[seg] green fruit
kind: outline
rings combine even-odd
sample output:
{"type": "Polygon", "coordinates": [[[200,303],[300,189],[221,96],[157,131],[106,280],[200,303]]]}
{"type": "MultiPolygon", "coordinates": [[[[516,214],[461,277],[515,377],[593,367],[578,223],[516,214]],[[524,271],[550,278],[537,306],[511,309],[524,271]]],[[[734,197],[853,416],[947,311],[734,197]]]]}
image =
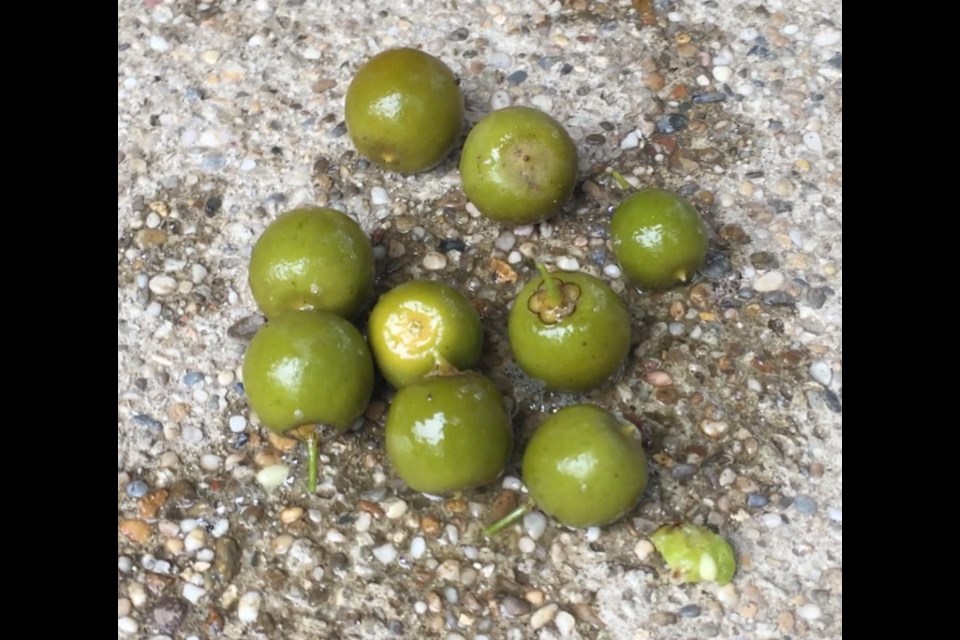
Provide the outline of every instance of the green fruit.
{"type": "Polygon", "coordinates": [[[413,383],[399,390],[389,408],[385,430],[387,456],[398,474],[413,490],[431,494],[442,494],[487,484],[495,480],[502,472],[512,449],[513,434],[509,416],[500,393],[491,380],[477,373],[469,372],[460,374],[431,376],[413,383]]]}
{"type": "Polygon", "coordinates": [[[348,429],[364,412],[371,396],[374,379],[373,361],[368,347],[361,334],[350,322],[332,313],[316,311],[300,311],[288,313],[270,321],[258,331],[247,348],[243,364],[243,383],[250,405],[257,413],[262,423],[275,433],[283,433],[295,427],[313,424],[329,425],[341,431],[348,429]]]}
{"type": "Polygon", "coordinates": [[[354,316],[372,297],[374,277],[374,260],[371,242],[357,223],[342,212],[327,208],[305,207],[286,212],[271,223],[257,241],[252,251],[249,272],[249,282],[255,301],[270,320],[290,310],[316,310],[329,311],[345,317],[354,316]]]}
{"type": "Polygon", "coordinates": [[[550,390],[580,392],[601,386],[619,371],[629,352],[631,336],[630,319],[624,304],[604,282],[586,273],[553,273],[549,286],[543,274],[529,281],[519,293],[509,316],[508,327],[509,342],[516,362],[528,375],[543,382],[550,390]]]}
{"type": "Polygon", "coordinates": [[[574,189],[577,170],[577,153],[575,145],[563,126],[547,114],[536,109],[516,106],[494,111],[481,120],[468,134],[460,159],[460,169],[463,192],[486,217],[503,224],[516,225],[540,222],[559,212],[574,189]]]}
{"type": "Polygon", "coordinates": [[[632,424],[621,423],[611,412],[586,403],[563,408],[545,420],[533,435],[523,456],[522,473],[531,498],[538,507],[564,524],[573,527],[599,526],[613,522],[630,510],[639,500],[647,485],[647,463],[641,440],[632,424]]]}
{"type": "Polygon", "coordinates": [[[378,367],[388,382],[396,388],[400,388],[432,372],[451,367],[462,370],[474,367],[479,360],[483,344],[483,334],[478,313],[461,292],[445,284],[428,281],[410,281],[391,290],[381,297],[372,311],[368,324],[368,332],[371,349],[378,367]]]}
{"type": "Polygon", "coordinates": [[[634,193],[625,199],[614,212],[610,229],[614,252],[627,278],[638,287],[650,289],[665,289],[688,280],[704,262],[708,245],[708,233],[705,225],[695,208],[688,202],[673,192],[651,188],[634,193]]]}
{"type": "Polygon", "coordinates": [[[659,527],[649,538],[671,570],[675,579],[682,582],[713,581],[722,586],[730,582],[736,570],[735,556],[732,547],[724,538],[704,527],[686,523],[659,527]]]}
{"type": "Polygon", "coordinates": [[[464,103],[455,75],[442,61],[424,52],[409,48],[386,50],[374,56],[358,70],[347,91],[345,102],[346,126],[356,149],[372,162],[387,169],[406,174],[421,172],[432,168],[445,158],[453,148],[463,127],[464,103]]]}

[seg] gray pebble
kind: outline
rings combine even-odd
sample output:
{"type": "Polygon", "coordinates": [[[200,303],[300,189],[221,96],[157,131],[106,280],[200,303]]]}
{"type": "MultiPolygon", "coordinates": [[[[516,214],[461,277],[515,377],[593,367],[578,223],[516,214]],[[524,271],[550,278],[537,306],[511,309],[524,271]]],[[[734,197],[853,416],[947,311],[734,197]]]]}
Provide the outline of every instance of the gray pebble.
{"type": "Polygon", "coordinates": [[[687,117],[681,114],[671,114],[658,117],[655,121],[655,125],[658,132],[669,134],[678,132],[686,128],[688,121],[687,117]]]}
{"type": "Polygon", "coordinates": [[[132,417],[132,421],[139,426],[143,427],[151,432],[159,432],[162,428],[162,423],[148,415],[142,414],[136,414],[132,417]]]}
{"type": "Polygon", "coordinates": [[[229,327],[226,334],[231,338],[240,342],[249,342],[260,328],[265,324],[265,319],[259,315],[251,315],[243,318],[229,327]]]}
{"type": "Polygon", "coordinates": [[[713,251],[709,251],[703,264],[700,269],[700,273],[705,277],[709,279],[717,279],[729,273],[731,269],[731,264],[729,259],[721,253],[713,251]]]}
{"type": "Polygon", "coordinates": [[[218,171],[226,166],[226,160],[221,154],[211,154],[204,157],[201,163],[201,169],[206,172],[213,172],[218,171]]]}
{"type": "Polygon", "coordinates": [[[147,484],[141,480],[135,480],[126,485],[126,494],[132,498],[139,498],[145,496],[149,489],[147,484]]]}
{"type": "Polygon", "coordinates": [[[530,603],[518,597],[512,595],[508,595],[503,597],[500,603],[500,609],[502,614],[507,617],[519,617],[528,614],[531,609],[530,603]]]}
{"type": "Polygon", "coordinates": [[[524,81],[528,76],[527,72],[522,70],[518,70],[510,74],[507,78],[508,83],[512,85],[518,85],[524,81]]]}
{"type": "Polygon", "coordinates": [[[330,130],[329,135],[332,138],[337,138],[341,137],[347,133],[347,127],[345,121],[337,124],[334,128],[330,130]]]}
{"type": "Polygon", "coordinates": [[[671,476],[675,479],[686,479],[695,475],[698,469],[696,465],[684,463],[679,463],[671,469],[671,476]]]}
{"type": "Polygon", "coordinates": [[[698,617],[701,613],[701,606],[694,604],[689,604],[682,607],[678,610],[678,615],[682,617],[689,618],[693,618],[698,617]]]}
{"type": "Polygon", "coordinates": [[[655,612],[650,617],[650,621],[657,625],[664,626],[675,624],[677,621],[677,617],[675,614],[668,612],[655,612]]]}
{"type": "Polygon", "coordinates": [[[153,610],[153,614],[154,623],[158,630],[165,633],[174,633],[181,627],[186,611],[186,607],[182,600],[173,598],[163,598],[157,604],[153,610]]]}
{"type": "Polygon", "coordinates": [[[825,303],[827,295],[827,289],[824,287],[815,287],[807,290],[804,299],[805,305],[813,309],[821,309],[825,303]]]}
{"type": "Polygon", "coordinates": [[[823,397],[828,407],[836,413],[841,413],[841,404],[838,395],[829,389],[823,389],[823,397]]]}
{"type": "Polygon", "coordinates": [[[722,92],[708,92],[694,95],[692,99],[695,104],[707,104],[721,102],[725,101],[727,96],[722,92]]]}
{"type": "Polygon", "coordinates": [[[465,27],[461,27],[447,34],[447,39],[455,41],[461,41],[466,40],[469,36],[469,31],[465,27]]]}
{"type": "Polygon", "coordinates": [[[771,306],[789,306],[795,303],[793,296],[784,291],[771,291],[766,293],[762,297],[762,303],[771,306]]]}
{"type": "Polygon", "coordinates": [[[767,505],[769,501],[766,495],[756,493],[749,493],[747,496],[747,505],[752,508],[759,508],[767,505]]]}
{"type": "Polygon", "coordinates": [[[183,384],[188,387],[192,387],[198,383],[203,381],[204,377],[202,373],[196,372],[189,372],[184,375],[182,380],[183,384]]]}
{"type": "Polygon", "coordinates": [[[560,57],[550,56],[544,56],[539,61],[539,65],[542,69],[547,70],[551,68],[560,61],[560,57]]]}
{"type": "Polygon", "coordinates": [[[715,637],[719,635],[719,628],[716,624],[712,623],[704,623],[700,628],[700,633],[703,637],[707,638],[711,638],[715,637]]]}
{"type": "Polygon", "coordinates": [[[794,498],[793,507],[800,513],[807,515],[812,515],[816,513],[817,509],[817,504],[815,500],[809,496],[803,494],[799,494],[794,498]]]}
{"type": "Polygon", "coordinates": [[[594,133],[586,136],[585,141],[588,145],[599,146],[605,144],[606,138],[602,134],[594,133]]]}
{"type": "Polygon", "coordinates": [[[829,386],[832,378],[832,371],[828,363],[822,360],[817,360],[810,365],[809,373],[813,379],[824,386],[829,386]]]}

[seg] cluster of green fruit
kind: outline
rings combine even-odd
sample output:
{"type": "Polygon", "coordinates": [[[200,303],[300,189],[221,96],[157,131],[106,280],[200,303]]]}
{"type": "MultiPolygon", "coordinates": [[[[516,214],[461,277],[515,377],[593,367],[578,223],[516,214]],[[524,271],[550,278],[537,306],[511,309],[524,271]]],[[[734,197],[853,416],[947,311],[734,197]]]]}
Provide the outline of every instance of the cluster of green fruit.
{"type": "MultiPolygon", "coordinates": [[[[301,436],[308,444],[310,490],[316,489],[317,426],[345,431],[361,417],[372,395],[376,367],[397,392],[386,415],[386,455],[394,470],[412,489],[430,494],[447,494],[491,483],[501,475],[515,446],[512,424],[502,395],[491,380],[475,370],[481,356],[483,331],[478,313],[460,291],[440,282],[412,281],[393,288],[377,300],[366,321],[366,340],[354,324],[374,296],[374,263],[371,242],[353,219],[333,209],[301,208],[282,214],[260,236],[250,258],[250,288],[268,322],[250,342],[243,364],[244,385],[251,406],[269,430],[301,436]]],[[[647,459],[635,428],[601,407],[579,403],[556,412],[541,424],[523,452],[522,474],[534,505],[568,526],[583,527],[611,523],[637,504],[647,484],[647,459]]],[[[538,263],[539,272],[522,287],[509,315],[508,338],[517,365],[551,390],[584,392],[614,379],[628,357],[631,333],[629,314],[621,300],[604,281],[584,273],[550,274],[538,263]]],[[[395,49],[375,56],[359,70],[346,95],[347,128],[358,151],[381,167],[412,174],[435,166],[453,149],[463,123],[463,98],[452,72],[438,59],[413,49],[395,49]]],[[[536,223],[558,213],[573,191],[577,168],[576,147],[562,126],[542,111],[516,106],[489,114],[468,135],[459,164],[464,192],[484,215],[502,224],[536,223]]],[[[616,210],[611,226],[613,247],[628,279],[641,288],[664,288],[685,280],[702,264],[708,239],[697,210],[674,194],[652,188],[629,196],[616,210]]]]}

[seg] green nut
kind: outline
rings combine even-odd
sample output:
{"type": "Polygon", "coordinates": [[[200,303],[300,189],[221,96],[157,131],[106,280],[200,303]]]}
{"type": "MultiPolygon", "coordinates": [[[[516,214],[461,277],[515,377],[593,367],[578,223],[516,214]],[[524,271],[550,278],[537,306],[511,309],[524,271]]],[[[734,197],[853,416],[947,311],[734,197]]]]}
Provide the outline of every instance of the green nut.
{"type": "Polygon", "coordinates": [[[731,545],[721,536],[702,526],[686,523],[664,526],[651,533],[650,540],[661,555],[677,581],[684,582],[712,581],[722,586],[731,581],[736,569],[735,556],[731,545]]]}

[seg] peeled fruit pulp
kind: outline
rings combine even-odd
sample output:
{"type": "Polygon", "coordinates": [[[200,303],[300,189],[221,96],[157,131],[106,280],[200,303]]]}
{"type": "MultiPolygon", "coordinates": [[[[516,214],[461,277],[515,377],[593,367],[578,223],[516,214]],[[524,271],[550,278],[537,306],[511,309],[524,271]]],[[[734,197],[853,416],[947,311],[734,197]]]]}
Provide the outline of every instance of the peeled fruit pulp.
{"type": "Polygon", "coordinates": [[[368,324],[368,332],[371,349],[378,367],[388,382],[396,388],[400,388],[432,372],[451,367],[461,370],[470,369],[479,361],[483,344],[483,335],[479,315],[461,291],[443,283],[428,281],[410,281],[394,288],[381,296],[372,310],[368,324]]]}
{"type": "Polygon", "coordinates": [[[419,380],[399,390],[389,408],[386,422],[385,433],[387,455],[397,474],[414,490],[429,494],[444,494],[490,483],[502,473],[512,449],[513,433],[510,421],[502,396],[491,380],[477,373],[469,372],[453,375],[436,375],[419,380]]]}
{"type": "Polygon", "coordinates": [[[361,334],[350,322],[330,312],[314,311],[289,312],[271,320],[257,332],[247,348],[243,363],[243,384],[250,404],[264,425],[276,433],[283,433],[296,427],[314,424],[328,425],[344,432],[362,415],[371,397],[374,379],[373,361],[368,347],[361,334]]]}
{"type": "Polygon", "coordinates": [[[317,310],[328,311],[346,317],[354,316],[372,297],[374,277],[374,260],[371,242],[357,222],[340,211],[317,207],[303,207],[283,213],[267,227],[254,246],[249,267],[249,283],[255,301],[270,320],[292,310],[317,310]]]}
{"type": "Polygon", "coordinates": [[[702,526],[686,523],[673,525],[665,525],[659,528],[650,536],[650,540],[672,571],[674,578],[682,582],[713,581],[722,586],[730,582],[736,570],[735,556],[731,545],[721,536],[702,526]]]}
{"type": "Polygon", "coordinates": [[[541,381],[551,390],[578,392],[589,390],[605,383],[618,371],[628,355],[631,337],[630,317],[623,303],[607,284],[597,278],[580,272],[550,274],[556,296],[551,298],[551,289],[542,275],[531,280],[522,288],[509,315],[508,338],[516,363],[530,376],[541,381]]]}
{"type": "Polygon", "coordinates": [[[384,51],[374,56],[358,70],[347,91],[345,102],[346,125],[352,141],[361,154],[377,165],[401,173],[410,174],[428,170],[443,160],[453,148],[461,131],[464,114],[464,100],[453,72],[440,60],[424,52],[410,48],[398,48],[384,51]]]}
{"type": "Polygon", "coordinates": [[[639,191],[627,197],[616,209],[611,220],[610,233],[614,252],[626,276],[634,285],[648,289],[664,289],[688,281],[703,263],[708,249],[708,235],[706,226],[695,208],[679,195],[660,189],[651,188],[639,191]]]}
{"type": "Polygon", "coordinates": [[[540,222],[559,212],[574,190],[577,168],[577,152],[574,143],[562,125],[546,113],[533,108],[517,106],[494,111],[481,120],[468,134],[460,159],[460,169],[463,192],[484,216],[503,224],[516,225],[540,222]]]}
{"type": "Polygon", "coordinates": [[[641,440],[632,424],[620,422],[612,413],[594,405],[580,404],[563,408],[545,420],[537,429],[526,448],[522,463],[523,480],[535,505],[562,523],[572,527],[598,526],[613,522],[630,510],[641,498],[647,483],[647,463],[641,440]]]}

